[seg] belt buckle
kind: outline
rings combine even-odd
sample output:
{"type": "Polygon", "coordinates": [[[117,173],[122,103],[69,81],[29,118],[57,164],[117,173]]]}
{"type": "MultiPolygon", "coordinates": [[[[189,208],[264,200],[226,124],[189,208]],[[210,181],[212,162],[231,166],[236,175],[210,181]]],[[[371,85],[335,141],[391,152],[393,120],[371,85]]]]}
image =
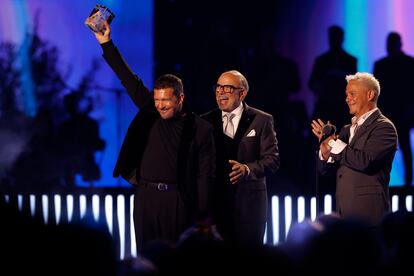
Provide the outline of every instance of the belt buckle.
{"type": "Polygon", "coordinates": [[[157,188],[159,191],[167,191],[168,189],[168,184],[162,183],[158,183],[157,188]]]}

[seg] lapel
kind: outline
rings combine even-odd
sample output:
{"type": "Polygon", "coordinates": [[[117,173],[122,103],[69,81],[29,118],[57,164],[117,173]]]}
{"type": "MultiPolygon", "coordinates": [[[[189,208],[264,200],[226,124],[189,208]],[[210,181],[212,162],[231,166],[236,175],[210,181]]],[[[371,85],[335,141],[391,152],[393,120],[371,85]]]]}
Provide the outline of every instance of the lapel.
{"type": "MultiPolygon", "coordinates": [[[[369,116],[367,120],[360,126],[359,126],[357,131],[350,144],[351,145],[355,144],[355,141],[363,135],[371,124],[375,122],[381,115],[381,113],[379,109],[377,109],[374,113],[369,116]]],[[[349,134],[349,131],[348,132],[349,134]]]]}
{"type": "Polygon", "coordinates": [[[241,140],[244,134],[250,126],[255,116],[255,114],[253,110],[245,103],[243,101],[244,108],[242,114],[237,130],[235,134],[234,139],[238,144],[240,140],[241,140]]]}
{"type": "Polygon", "coordinates": [[[345,142],[349,142],[350,133],[350,129],[351,125],[349,124],[350,125],[345,125],[341,130],[340,132],[339,139],[345,142]]]}
{"type": "Polygon", "coordinates": [[[215,131],[215,132],[219,133],[223,133],[223,123],[222,112],[221,110],[217,108],[212,114],[211,121],[212,125],[213,123],[213,127],[215,131]]]}

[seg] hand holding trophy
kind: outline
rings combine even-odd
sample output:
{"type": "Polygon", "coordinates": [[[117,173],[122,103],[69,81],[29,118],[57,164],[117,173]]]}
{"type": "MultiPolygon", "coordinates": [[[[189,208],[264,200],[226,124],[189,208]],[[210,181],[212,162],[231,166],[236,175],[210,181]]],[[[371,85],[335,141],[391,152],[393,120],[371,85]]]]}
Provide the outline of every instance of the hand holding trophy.
{"type": "Polygon", "coordinates": [[[85,20],[85,24],[93,31],[97,39],[101,44],[106,42],[110,40],[109,34],[110,32],[109,25],[115,17],[114,13],[106,7],[102,5],[97,4],[90,14],[88,18],[85,20]]]}

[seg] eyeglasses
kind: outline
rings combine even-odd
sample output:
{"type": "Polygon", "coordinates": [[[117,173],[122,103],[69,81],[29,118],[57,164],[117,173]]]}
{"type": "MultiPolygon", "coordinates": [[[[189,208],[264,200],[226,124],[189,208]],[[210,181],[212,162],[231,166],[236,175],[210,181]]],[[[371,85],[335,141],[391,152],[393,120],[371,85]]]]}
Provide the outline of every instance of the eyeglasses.
{"type": "Polygon", "coordinates": [[[227,94],[231,94],[235,92],[233,91],[245,89],[241,87],[237,87],[232,85],[224,85],[216,84],[213,86],[213,90],[217,93],[223,92],[227,94]]]}

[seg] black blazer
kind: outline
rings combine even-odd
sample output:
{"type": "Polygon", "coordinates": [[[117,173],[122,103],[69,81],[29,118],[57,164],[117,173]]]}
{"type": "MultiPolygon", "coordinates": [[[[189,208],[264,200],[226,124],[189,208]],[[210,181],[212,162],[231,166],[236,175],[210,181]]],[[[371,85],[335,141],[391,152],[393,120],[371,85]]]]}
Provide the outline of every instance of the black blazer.
{"type": "MultiPolygon", "coordinates": [[[[246,164],[250,169],[250,176],[246,179],[240,181],[235,185],[234,198],[234,219],[239,222],[266,222],[267,198],[266,175],[273,173],[279,168],[280,162],[276,135],[273,124],[273,117],[269,114],[254,108],[250,107],[244,102],[244,109],[234,138],[233,145],[236,161],[246,164]]],[[[227,139],[223,133],[222,112],[217,108],[201,116],[213,125],[215,139],[217,158],[217,181],[218,191],[223,190],[230,184],[228,175],[230,171],[228,161],[222,153],[226,151],[224,139],[227,139]]]]}
{"type": "MultiPolygon", "coordinates": [[[[388,188],[392,164],[397,148],[397,133],[394,124],[377,110],[359,127],[357,132],[347,147],[339,154],[331,154],[336,163],[335,168],[337,169],[336,184],[336,208],[339,214],[343,217],[350,217],[363,219],[373,225],[379,225],[383,217],[390,209],[389,189],[388,188]]],[[[341,129],[339,139],[348,144],[350,133],[350,129],[351,125],[346,125],[341,129]]],[[[321,169],[325,169],[330,165],[323,161],[320,161],[321,169]]]]}
{"type": "MultiPolygon", "coordinates": [[[[182,136],[179,147],[177,170],[177,183],[184,202],[188,207],[201,212],[207,211],[209,207],[209,198],[211,186],[214,180],[215,170],[215,149],[212,128],[208,123],[191,112],[187,112],[186,114],[182,136]]],[[[128,181],[132,177],[139,179],[140,166],[143,153],[150,130],[155,121],[160,117],[155,107],[152,94],[144,84],[141,79],[132,72],[113,43],[114,42],[110,41],[102,45],[104,58],[121,81],[133,101],[140,109],[130,125],[126,134],[113,173],[114,177],[121,176],[128,181]]]]}

